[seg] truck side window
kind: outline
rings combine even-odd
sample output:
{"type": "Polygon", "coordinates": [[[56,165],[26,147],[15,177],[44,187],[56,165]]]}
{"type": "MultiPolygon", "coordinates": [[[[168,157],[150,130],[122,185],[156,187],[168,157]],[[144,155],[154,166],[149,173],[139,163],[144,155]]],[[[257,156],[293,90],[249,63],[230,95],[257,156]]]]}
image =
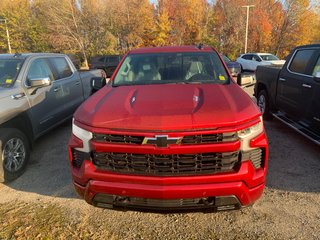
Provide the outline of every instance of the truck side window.
{"type": "Polygon", "coordinates": [[[116,56],[112,56],[114,57],[109,57],[108,60],[108,62],[113,62],[111,63],[119,61],[119,58],[116,56]]]}
{"type": "Polygon", "coordinates": [[[56,69],[56,70],[58,73],[58,79],[62,79],[65,78],[70,77],[73,73],[68,63],[64,57],[54,57],[56,58],[51,58],[50,60],[53,64],[56,69]]]}
{"type": "Polygon", "coordinates": [[[320,55],[315,66],[313,70],[313,76],[315,76],[316,72],[320,72],[320,55]]]}
{"type": "Polygon", "coordinates": [[[54,76],[47,60],[43,58],[39,59],[37,59],[32,62],[29,68],[27,76],[27,80],[26,84],[29,85],[30,85],[29,80],[30,82],[30,79],[49,78],[52,80],[54,80],[54,76]]]}
{"type": "Polygon", "coordinates": [[[97,60],[100,62],[104,63],[105,61],[105,57],[101,57],[97,60]]]}
{"type": "Polygon", "coordinates": [[[289,70],[293,72],[303,74],[307,74],[306,72],[308,65],[309,62],[313,55],[315,51],[314,49],[304,49],[306,50],[301,50],[297,51],[289,67],[289,70]]]}

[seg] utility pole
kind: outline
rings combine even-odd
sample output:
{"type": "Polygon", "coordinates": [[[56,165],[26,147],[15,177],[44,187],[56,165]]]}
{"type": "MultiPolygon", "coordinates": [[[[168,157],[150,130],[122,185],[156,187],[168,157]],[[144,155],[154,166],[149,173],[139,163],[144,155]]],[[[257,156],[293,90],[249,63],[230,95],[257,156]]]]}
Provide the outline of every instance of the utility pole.
{"type": "Polygon", "coordinates": [[[7,39],[8,49],[10,54],[12,53],[11,48],[10,39],[9,32],[7,24],[7,20],[4,18],[0,18],[0,22],[4,22],[5,24],[7,39]]]}
{"type": "Polygon", "coordinates": [[[249,11],[251,7],[254,7],[254,5],[245,5],[247,6],[243,6],[241,7],[247,8],[246,24],[246,29],[245,44],[245,53],[247,53],[247,47],[248,35],[248,31],[249,15],[249,11]]]}

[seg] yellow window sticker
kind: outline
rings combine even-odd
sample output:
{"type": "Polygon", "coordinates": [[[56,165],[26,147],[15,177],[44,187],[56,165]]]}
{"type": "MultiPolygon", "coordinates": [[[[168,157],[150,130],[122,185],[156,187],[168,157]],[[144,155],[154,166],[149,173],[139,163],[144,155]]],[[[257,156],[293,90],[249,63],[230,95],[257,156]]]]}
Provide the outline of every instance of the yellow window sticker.
{"type": "Polygon", "coordinates": [[[5,83],[7,84],[11,84],[12,83],[12,79],[6,79],[5,83]]]}
{"type": "Polygon", "coordinates": [[[225,77],[223,75],[219,75],[219,80],[224,81],[225,79],[225,77]]]}

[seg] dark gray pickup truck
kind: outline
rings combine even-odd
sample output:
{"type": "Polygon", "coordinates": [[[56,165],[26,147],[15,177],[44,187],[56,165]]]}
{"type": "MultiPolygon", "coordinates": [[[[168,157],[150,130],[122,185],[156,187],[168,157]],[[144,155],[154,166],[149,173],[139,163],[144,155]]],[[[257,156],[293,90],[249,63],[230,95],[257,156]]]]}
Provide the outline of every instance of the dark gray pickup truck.
{"type": "Polygon", "coordinates": [[[22,174],[26,166],[34,140],[56,126],[72,116],[77,107],[92,94],[91,80],[101,77],[101,70],[96,70],[83,72],[77,71],[70,59],[65,54],[34,53],[32,54],[18,54],[14,55],[4,54],[0,54],[0,182],[13,180],[22,174]]]}
{"type": "Polygon", "coordinates": [[[259,66],[256,72],[256,81],[254,92],[258,104],[265,119],[269,119],[273,117],[277,118],[316,143],[320,146],[320,44],[309,45],[301,46],[294,49],[287,58],[283,67],[259,66]]]}

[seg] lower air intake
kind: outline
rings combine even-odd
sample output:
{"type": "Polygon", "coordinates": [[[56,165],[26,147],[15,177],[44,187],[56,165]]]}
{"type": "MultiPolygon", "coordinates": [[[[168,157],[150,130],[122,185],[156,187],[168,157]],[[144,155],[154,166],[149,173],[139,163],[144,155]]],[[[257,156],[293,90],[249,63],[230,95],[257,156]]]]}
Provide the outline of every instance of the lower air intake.
{"type": "Polygon", "coordinates": [[[202,198],[180,199],[162,199],[140,198],[134,197],[120,196],[105,194],[97,194],[93,200],[93,205],[100,207],[107,208],[132,208],[136,209],[159,210],[164,211],[181,210],[204,209],[209,209],[217,211],[221,210],[225,210],[240,209],[241,205],[237,198],[234,196],[204,197],[202,198]]]}

